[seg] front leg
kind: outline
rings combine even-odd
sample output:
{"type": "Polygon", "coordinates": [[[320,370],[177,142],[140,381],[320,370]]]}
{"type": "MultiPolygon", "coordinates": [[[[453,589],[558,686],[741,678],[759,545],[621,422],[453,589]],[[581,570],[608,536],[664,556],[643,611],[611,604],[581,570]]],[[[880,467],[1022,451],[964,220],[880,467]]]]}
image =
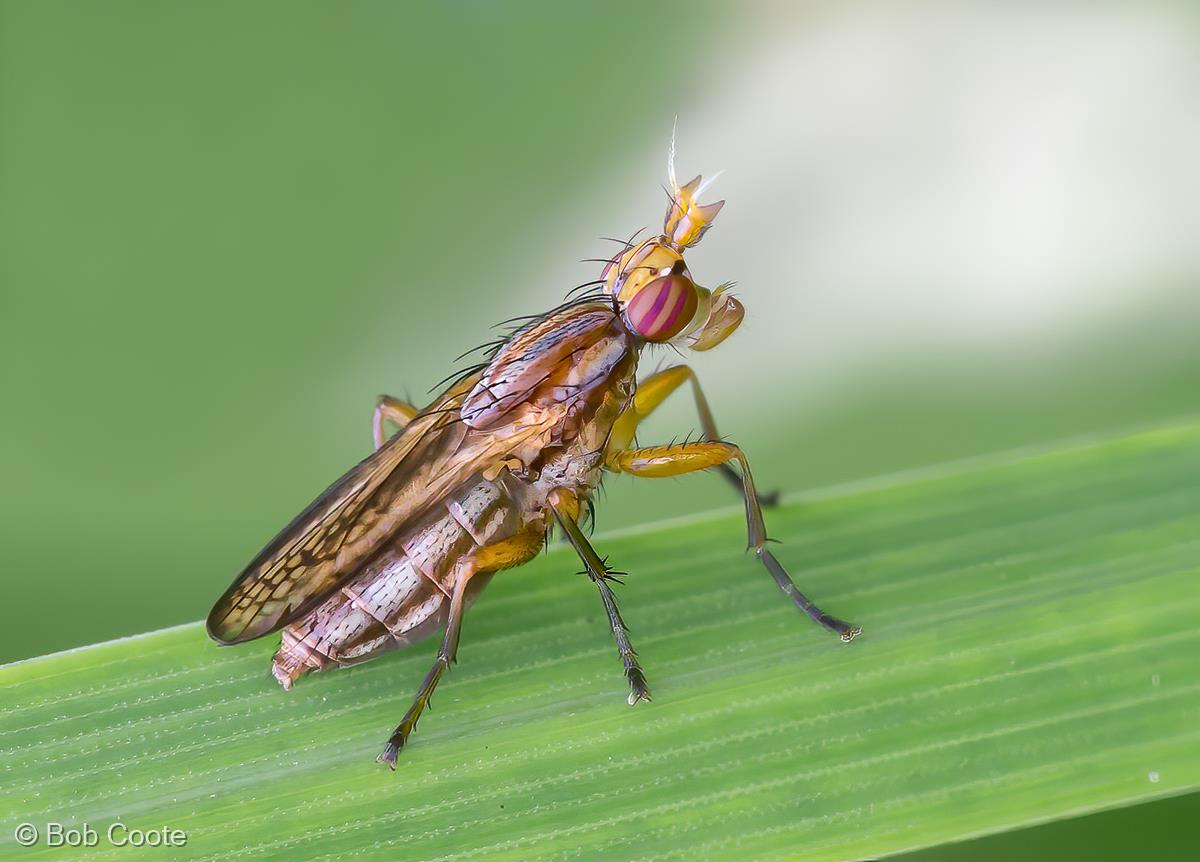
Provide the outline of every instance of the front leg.
{"type": "MultiPolygon", "coordinates": [[[[712,413],[694,370],[684,364],[665,369],[649,376],[639,383],[632,405],[615,423],[606,448],[606,456],[611,458],[628,448],[634,439],[638,425],[646,418],[668,397],[686,382],[690,382],[695,405],[705,440],[712,442],[721,439],[712,413]]],[[[726,462],[714,466],[722,477],[740,494],[744,492],[744,484],[741,476],[726,462]]],[[[773,492],[757,498],[761,505],[772,506],[778,502],[778,493],[773,492]]]]}
{"type": "Polygon", "coordinates": [[[635,476],[650,477],[676,476],[710,468],[734,460],[739,464],[743,483],[749,544],[782,591],[813,620],[825,628],[838,634],[843,641],[849,642],[861,633],[861,629],[825,613],[800,591],[766,545],[767,537],[760,505],[746,457],[736,445],[722,442],[709,442],[672,446],[661,446],[627,450],[615,456],[612,462],[615,469],[635,476]]]}
{"type": "Polygon", "coordinates": [[[585,572],[597,587],[602,599],[624,668],[630,688],[628,699],[630,706],[651,699],[646,679],[629,638],[628,630],[621,616],[614,592],[609,584],[616,574],[592,547],[578,525],[579,503],[576,495],[562,488],[551,493],[550,502],[556,519],[585,566],[585,572]]]}

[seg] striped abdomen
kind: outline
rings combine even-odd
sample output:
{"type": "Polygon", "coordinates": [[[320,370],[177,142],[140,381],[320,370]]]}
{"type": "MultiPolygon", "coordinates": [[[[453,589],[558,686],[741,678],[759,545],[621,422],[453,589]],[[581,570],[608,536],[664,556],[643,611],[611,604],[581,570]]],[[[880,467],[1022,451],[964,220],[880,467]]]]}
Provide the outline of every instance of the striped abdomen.
{"type": "MultiPolygon", "coordinates": [[[[273,673],[286,689],[302,674],[334,665],[344,666],[364,661],[392,648],[404,646],[432,633],[443,624],[456,580],[471,574],[473,551],[513,536],[522,527],[521,513],[503,479],[488,481],[478,478],[467,489],[431,511],[413,527],[400,532],[324,602],[305,617],[283,629],[280,647],[274,659],[273,673]]],[[[478,576],[471,589],[482,587],[487,578],[478,576]]]]}

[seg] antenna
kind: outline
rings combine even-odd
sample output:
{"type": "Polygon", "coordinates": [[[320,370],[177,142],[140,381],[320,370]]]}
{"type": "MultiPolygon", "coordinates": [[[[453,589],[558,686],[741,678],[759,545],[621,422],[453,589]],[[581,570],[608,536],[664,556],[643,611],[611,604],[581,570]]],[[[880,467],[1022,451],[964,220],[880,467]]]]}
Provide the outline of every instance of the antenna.
{"type": "Polygon", "coordinates": [[[673,123],[670,143],[668,153],[668,174],[673,192],[678,190],[675,168],[676,142],[676,135],[678,119],[678,115],[676,113],[673,123]]]}
{"type": "Polygon", "coordinates": [[[721,169],[702,182],[694,194],[694,199],[698,200],[700,197],[713,182],[724,173],[724,169],[721,169]]]}

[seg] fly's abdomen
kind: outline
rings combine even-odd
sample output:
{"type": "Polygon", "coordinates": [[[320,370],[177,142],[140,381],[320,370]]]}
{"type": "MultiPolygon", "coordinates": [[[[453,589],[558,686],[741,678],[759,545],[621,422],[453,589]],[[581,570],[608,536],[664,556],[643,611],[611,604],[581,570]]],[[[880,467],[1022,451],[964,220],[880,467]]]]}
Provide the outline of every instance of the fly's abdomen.
{"type": "Polygon", "coordinates": [[[274,659],[273,673],[286,689],[303,673],[323,669],[331,664],[347,665],[368,659],[387,649],[407,644],[431,632],[441,623],[445,613],[446,597],[442,590],[422,574],[404,552],[393,544],[369,563],[357,574],[306,617],[283,629],[280,647],[274,659]]]}
{"type": "Polygon", "coordinates": [[[475,550],[513,535],[522,521],[518,508],[501,480],[493,482],[477,479],[421,520],[417,526],[403,530],[310,614],[284,628],[272,672],[286,689],[301,675],[334,665],[343,666],[364,661],[390,649],[405,646],[430,634],[444,623],[456,579],[469,574],[475,550]]]}

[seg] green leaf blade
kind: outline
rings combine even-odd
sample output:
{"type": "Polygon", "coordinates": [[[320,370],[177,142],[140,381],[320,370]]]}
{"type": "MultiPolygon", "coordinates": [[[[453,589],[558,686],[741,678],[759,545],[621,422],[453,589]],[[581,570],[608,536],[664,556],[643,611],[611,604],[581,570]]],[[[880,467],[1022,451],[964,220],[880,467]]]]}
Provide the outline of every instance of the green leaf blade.
{"type": "MultiPolygon", "coordinates": [[[[880,855],[1181,792],[1200,786],[1200,565],[1200,428],[1185,427],[820,495],[768,512],[768,525],[797,584],[829,611],[864,626],[864,637],[847,646],[814,627],[783,599],[744,547],[741,519],[733,514],[596,539],[629,578],[619,593],[656,700],[631,710],[598,598],[566,547],[499,578],[468,614],[461,654],[393,775],[372,761],[431,659],[432,642],[354,669],[310,677],[284,694],[267,673],[272,643],[217,649],[197,624],[0,668],[0,855],[58,859],[62,849],[16,847],[10,836],[20,821],[174,826],[190,833],[186,853],[193,858],[652,859],[839,859],[880,855]]],[[[131,850],[101,843],[71,857],[129,859],[131,850]]]]}

